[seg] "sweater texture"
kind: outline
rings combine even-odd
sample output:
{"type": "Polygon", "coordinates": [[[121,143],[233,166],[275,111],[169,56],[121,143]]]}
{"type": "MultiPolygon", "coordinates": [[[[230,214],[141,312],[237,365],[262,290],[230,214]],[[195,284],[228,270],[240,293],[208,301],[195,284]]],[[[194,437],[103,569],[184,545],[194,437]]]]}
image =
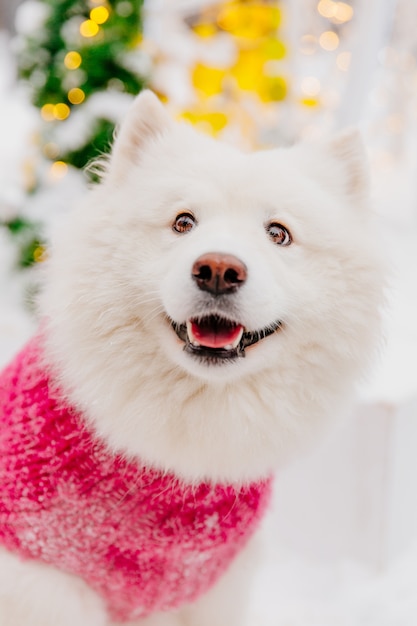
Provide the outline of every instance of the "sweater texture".
{"type": "Polygon", "coordinates": [[[0,545],[26,559],[34,559],[80,577],[104,599],[111,620],[125,622],[137,619],[155,611],[169,610],[194,600],[213,585],[256,529],[270,499],[271,479],[239,487],[225,484],[187,484],[176,477],[145,466],[138,460],[115,454],[96,436],[83,415],[73,408],[63,392],[57,386],[44,364],[42,341],[39,335],[32,339],[0,375],[0,545]]]}

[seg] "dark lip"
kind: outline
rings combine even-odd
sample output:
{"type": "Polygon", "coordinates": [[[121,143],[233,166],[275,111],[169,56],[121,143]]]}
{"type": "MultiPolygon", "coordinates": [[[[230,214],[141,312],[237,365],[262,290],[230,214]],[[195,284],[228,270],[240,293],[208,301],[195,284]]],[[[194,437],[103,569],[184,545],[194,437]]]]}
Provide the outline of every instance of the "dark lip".
{"type": "Polygon", "coordinates": [[[177,335],[184,343],[184,351],[193,356],[211,362],[218,362],[231,361],[240,357],[244,358],[246,356],[245,349],[257,343],[263,339],[275,333],[282,325],[282,321],[277,321],[260,330],[244,332],[237,348],[231,350],[210,348],[202,346],[195,346],[190,342],[187,331],[187,327],[185,323],[181,324],[171,321],[171,326],[177,335]]]}

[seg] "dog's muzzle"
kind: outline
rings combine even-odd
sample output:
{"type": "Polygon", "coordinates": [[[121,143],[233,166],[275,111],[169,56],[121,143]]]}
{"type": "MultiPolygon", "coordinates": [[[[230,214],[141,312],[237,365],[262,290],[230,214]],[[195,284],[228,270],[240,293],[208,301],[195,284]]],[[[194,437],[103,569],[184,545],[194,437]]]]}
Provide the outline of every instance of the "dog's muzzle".
{"type": "Polygon", "coordinates": [[[222,308],[226,311],[225,301],[244,285],[247,279],[248,271],[246,265],[239,259],[233,255],[217,252],[210,252],[199,257],[192,266],[192,278],[200,291],[208,292],[207,296],[212,302],[212,309],[216,313],[210,313],[192,318],[181,324],[172,322],[172,326],[178,336],[184,343],[184,350],[191,355],[218,363],[225,360],[229,361],[241,357],[245,357],[245,349],[277,331],[281,327],[281,322],[277,321],[260,330],[250,331],[246,330],[240,322],[234,321],[218,312],[219,308],[218,304],[222,301],[222,308]]]}

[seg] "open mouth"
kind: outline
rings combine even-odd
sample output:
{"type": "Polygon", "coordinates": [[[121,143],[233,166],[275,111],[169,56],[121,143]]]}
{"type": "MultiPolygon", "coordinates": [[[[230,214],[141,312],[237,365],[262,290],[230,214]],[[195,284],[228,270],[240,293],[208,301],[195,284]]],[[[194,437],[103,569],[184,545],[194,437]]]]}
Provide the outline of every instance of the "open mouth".
{"type": "Polygon", "coordinates": [[[243,325],[217,315],[210,315],[200,318],[192,318],[184,324],[177,324],[173,322],[172,326],[179,338],[185,343],[184,350],[192,355],[207,358],[216,361],[234,359],[238,357],[245,357],[245,349],[277,331],[281,325],[280,320],[263,329],[255,331],[246,331],[243,325]]]}

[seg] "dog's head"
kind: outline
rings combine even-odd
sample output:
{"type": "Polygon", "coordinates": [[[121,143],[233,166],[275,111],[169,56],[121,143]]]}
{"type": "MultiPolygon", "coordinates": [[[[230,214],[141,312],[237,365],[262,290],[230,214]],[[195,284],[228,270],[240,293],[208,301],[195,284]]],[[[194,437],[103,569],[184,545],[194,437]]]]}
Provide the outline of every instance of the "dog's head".
{"type": "MultiPolygon", "coordinates": [[[[103,181],[78,210],[57,241],[50,265],[43,307],[50,319],[51,349],[60,362],[64,381],[78,403],[104,423],[103,413],[109,412],[107,436],[116,428],[109,415],[126,412],[130,425],[146,411],[177,415],[176,429],[186,432],[194,411],[220,413],[215,419],[225,421],[225,410],[238,429],[248,428],[248,446],[255,445],[250,425],[257,413],[270,413],[278,431],[297,431],[318,413],[327,413],[363,369],[378,335],[381,278],[369,223],[367,177],[361,144],[355,132],[344,134],[327,143],[247,154],[203,136],[187,125],[174,122],[150,91],[139,95],[119,133],[103,181]],[[242,423],[236,423],[235,411],[242,423]]],[[[233,430],[223,427],[218,437],[233,437],[233,430]]],[[[151,436],[152,426],[148,425],[141,436],[151,436]]],[[[269,437],[265,424],[261,437],[269,437]]]]}

